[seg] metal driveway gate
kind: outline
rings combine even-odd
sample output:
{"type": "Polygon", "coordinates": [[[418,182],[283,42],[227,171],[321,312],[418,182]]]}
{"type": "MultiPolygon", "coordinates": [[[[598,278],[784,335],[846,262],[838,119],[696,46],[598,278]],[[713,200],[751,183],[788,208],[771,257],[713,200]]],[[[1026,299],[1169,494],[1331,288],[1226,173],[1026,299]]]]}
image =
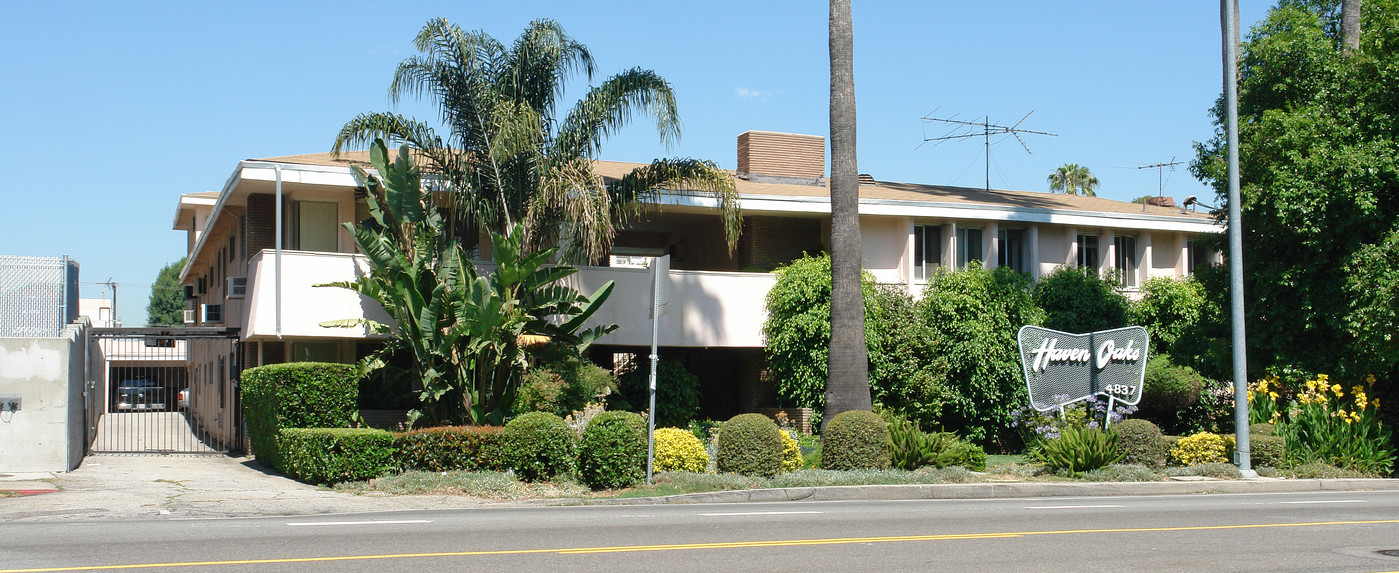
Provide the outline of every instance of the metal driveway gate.
{"type": "Polygon", "coordinates": [[[87,402],[90,451],[97,453],[223,453],[242,444],[242,421],[237,389],[241,362],[241,349],[237,329],[156,327],[152,328],[92,328],[89,348],[87,402]]]}

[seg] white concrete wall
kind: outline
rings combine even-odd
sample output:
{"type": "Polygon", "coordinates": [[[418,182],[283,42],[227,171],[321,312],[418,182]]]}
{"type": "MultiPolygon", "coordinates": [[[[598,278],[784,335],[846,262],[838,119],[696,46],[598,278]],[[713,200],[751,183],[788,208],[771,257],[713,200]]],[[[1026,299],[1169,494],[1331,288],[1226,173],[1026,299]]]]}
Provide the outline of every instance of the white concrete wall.
{"type": "Polygon", "coordinates": [[[909,274],[909,261],[912,255],[908,249],[912,230],[909,219],[902,217],[860,217],[862,253],[862,263],[865,269],[875,276],[878,283],[905,284],[909,274]]]}
{"type": "Polygon", "coordinates": [[[0,472],[47,472],[72,470],[81,463],[86,439],[83,392],[85,376],[85,334],[82,326],[70,325],[57,338],[0,338],[0,394],[19,394],[23,400],[19,412],[0,412],[0,472]]]}
{"type": "MultiPolygon", "coordinates": [[[[659,326],[659,345],[674,347],[763,347],[761,328],[766,317],[764,305],[766,295],[776,281],[773,274],[705,271],[672,271],[670,277],[669,304],[663,308],[659,326]]],[[[649,310],[652,296],[649,270],[594,267],[582,267],[579,273],[564,280],[569,285],[589,296],[609,280],[616,282],[612,295],[586,327],[609,323],[619,324],[618,331],[600,340],[598,344],[650,346],[651,340],[651,324],[649,310]]]]}
{"type": "MultiPolygon", "coordinates": [[[[351,281],[370,272],[368,260],[363,257],[346,253],[326,253],[284,250],[282,254],[281,323],[283,336],[318,338],[366,338],[366,328],[329,328],[318,326],[321,322],[344,319],[366,318],[392,325],[390,317],[377,302],[347,289],[314,285],[340,281],[351,281]]],[[[241,338],[277,336],[275,251],[263,250],[249,262],[248,277],[249,292],[244,307],[239,314],[227,317],[230,326],[242,326],[241,338]]]]}

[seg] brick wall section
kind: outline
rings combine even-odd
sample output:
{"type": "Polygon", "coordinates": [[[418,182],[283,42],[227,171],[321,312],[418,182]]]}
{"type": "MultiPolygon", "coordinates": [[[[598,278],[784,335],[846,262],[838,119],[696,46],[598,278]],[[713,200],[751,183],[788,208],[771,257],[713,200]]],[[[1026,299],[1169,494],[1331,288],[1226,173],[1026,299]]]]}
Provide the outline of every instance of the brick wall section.
{"type": "Polygon", "coordinates": [[[813,179],[823,177],[825,164],[825,142],[822,136],[756,131],[747,131],[738,136],[738,171],[741,175],[750,173],[764,175],[813,179]]]}
{"type": "Polygon", "coordinates": [[[821,220],[813,218],[784,218],[764,216],[744,217],[744,227],[737,251],[740,270],[759,269],[766,271],[799,258],[805,253],[816,254],[823,250],[821,239],[821,220]]]}
{"type": "Polygon", "coordinates": [[[246,241],[249,257],[260,250],[275,248],[275,231],[276,199],[274,194],[249,194],[247,201],[246,237],[242,240],[246,241]]]}

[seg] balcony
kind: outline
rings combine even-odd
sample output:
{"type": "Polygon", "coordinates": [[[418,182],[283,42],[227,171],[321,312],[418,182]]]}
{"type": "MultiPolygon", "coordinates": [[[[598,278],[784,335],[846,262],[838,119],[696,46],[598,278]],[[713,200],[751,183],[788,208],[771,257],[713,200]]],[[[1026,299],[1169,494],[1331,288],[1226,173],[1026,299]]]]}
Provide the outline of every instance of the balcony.
{"type": "MultiPolygon", "coordinates": [[[[761,329],[765,317],[764,298],[776,280],[770,273],[673,270],[669,278],[669,302],[662,310],[658,337],[660,346],[685,347],[763,347],[761,329]]],[[[329,338],[368,338],[366,328],[322,328],[318,323],[336,319],[367,318],[385,323],[391,319],[377,303],[346,289],[312,286],[328,282],[349,281],[369,272],[368,260],[358,254],[282,251],[282,337],[329,338]]],[[[649,346],[651,339],[650,305],[651,301],[650,271],[643,269],[596,267],[580,267],[580,271],[563,282],[585,294],[591,294],[608,280],[616,282],[612,295],[589,324],[616,323],[620,330],[598,341],[604,345],[649,346]]],[[[275,268],[273,250],[264,250],[249,262],[248,296],[240,325],[232,323],[235,317],[229,316],[230,326],[242,326],[243,339],[276,337],[275,268]]]]}

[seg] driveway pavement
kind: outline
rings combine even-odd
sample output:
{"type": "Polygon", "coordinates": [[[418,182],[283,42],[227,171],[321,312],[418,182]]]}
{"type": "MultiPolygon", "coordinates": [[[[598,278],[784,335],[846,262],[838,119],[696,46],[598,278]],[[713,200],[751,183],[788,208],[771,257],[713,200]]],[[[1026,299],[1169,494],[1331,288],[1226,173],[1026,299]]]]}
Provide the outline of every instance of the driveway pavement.
{"type": "Polygon", "coordinates": [[[301,483],[266,470],[249,458],[235,458],[222,455],[134,455],[108,454],[87,456],[80,467],[70,473],[0,475],[0,491],[15,491],[29,495],[0,498],[0,520],[79,520],[148,518],[160,516],[185,517],[227,517],[324,514],[426,509],[468,508],[494,502],[463,496],[431,495],[398,496],[344,493],[301,483]]]}

